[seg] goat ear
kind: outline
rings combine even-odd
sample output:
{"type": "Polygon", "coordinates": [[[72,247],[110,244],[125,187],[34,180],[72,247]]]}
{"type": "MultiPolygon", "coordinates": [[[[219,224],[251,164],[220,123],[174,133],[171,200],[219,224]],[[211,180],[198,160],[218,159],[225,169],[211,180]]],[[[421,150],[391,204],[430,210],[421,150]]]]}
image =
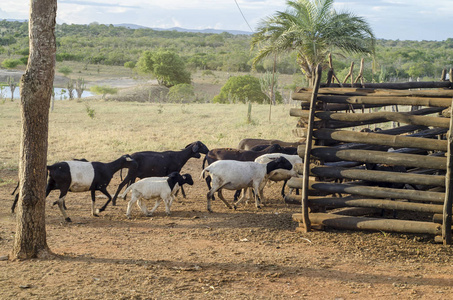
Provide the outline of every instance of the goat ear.
{"type": "Polygon", "coordinates": [[[192,148],[193,152],[198,152],[200,147],[199,148],[199,144],[197,141],[197,144],[196,142],[192,148]]]}
{"type": "Polygon", "coordinates": [[[180,176],[177,176],[177,181],[180,186],[182,186],[185,182],[185,178],[179,174],[178,175],[180,176]]]}
{"type": "Polygon", "coordinates": [[[185,146],[185,149],[190,147],[193,146],[193,145],[199,143],[197,142],[193,142],[195,143],[191,143],[185,146]]]}

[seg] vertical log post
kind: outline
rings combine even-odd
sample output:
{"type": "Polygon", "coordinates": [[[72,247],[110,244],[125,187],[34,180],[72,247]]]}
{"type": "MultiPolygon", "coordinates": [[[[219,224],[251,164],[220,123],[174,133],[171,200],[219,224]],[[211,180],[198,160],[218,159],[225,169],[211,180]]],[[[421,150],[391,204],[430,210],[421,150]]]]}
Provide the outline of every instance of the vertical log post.
{"type": "Polygon", "coordinates": [[[443,69],[441,74],[441,78],[440,81],[446,81],[446,77],[447,71],[446,69],[443,69]]]}
{"type": "Polygon", "coordinates": [[[351,64],[349,72],[346,76],[343,81],[343,84],[345,84],[349,78],[350,76],[351,78],[351,87],[353,87],[353,80],[354,82],[353,76],[354,62],[351,62],[351,64]]]}
{"type": "Polygon", "coordinates": [[[308,204],[309,179],[310,171],[310,154],[312,146],[313,135],[314,119],[316,104],[317,95],[321,81],[322,69],[321,65],[318,65],[316,70],[315,79],[315,83],[310,104],[309,118],[307,131],[306,146],[304,156],[304,167],[302,189],[302,216],[303,226],[302,230],[305,232],[311,231],[311,224],[309,219],[308,204]]]}
{"type": "Polygon", "coordinates": [[[354,82],[355,83],[357,83],[359,79],[360,79],[362,87],[364,84],[363,74],[364,64],[364,58],[362,58],[361,61],[359,72],[358,76],[357,77],[354,82]]]}
{"type": "Polygon", "coordinates": [[[450,88],[453,88],[453,68],[451,68],[449,72],[449,80],[451,85],[450,88]]]}
{"type": "Polygon", "coordinates": [[[452,132],[453,126],[453,100],[452,102],[450,120],[450,128],[447,135],[448,146],[447,157],[447,170],[445,178],[446,184],[445,199],[443,209],[442,237],[443,243],[445,245],[451,245],[452,241],[452,231],[451,227],[452,223],[452,215],[453,181],[451,176],[453,164],[452,152],[453,150],[453,136],[452,132]]]}
{"type": "MultiPolygon", "coordinates": [[[[331,53],[329,53],[329,74],[331,71],[331,78],[328,74],[328,80],[331,79],[331,83],[334,83],[334,80],[336,80],[340,86],[341,87],[343,87],[343,85],[339,79],[337,77],[333,68],[333,65],[331,53]]],[[[328,82],[327,86],[330,86],[330,82],[328,82]]]]}

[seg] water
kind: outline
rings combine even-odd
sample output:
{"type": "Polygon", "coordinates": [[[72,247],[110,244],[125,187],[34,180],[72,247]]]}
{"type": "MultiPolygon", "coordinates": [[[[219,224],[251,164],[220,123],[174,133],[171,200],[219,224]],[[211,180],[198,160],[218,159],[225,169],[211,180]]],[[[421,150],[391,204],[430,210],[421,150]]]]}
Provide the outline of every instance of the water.
{"type": "MultiPolygon", "coordinates": [[[[55,100],[68,100],[69,98],[69,94],[66,88],[54,88],[55,98],[55,100]]],[[[4,98],[9,99],[11,98],[11,91],[9,87],[0,87],[0,98],[4,98]]],[[[14,92],[14,98],[19,100],[20,96],[20,88],[18,87],[17,86],[14,92]]],[[[82,98],[89,97],[94,95],[89,91],[83,91],[81,99],[82,98]]],[[[77,98],[77,95],[75,91],[73,93],[74,98],[77,98]]]]}

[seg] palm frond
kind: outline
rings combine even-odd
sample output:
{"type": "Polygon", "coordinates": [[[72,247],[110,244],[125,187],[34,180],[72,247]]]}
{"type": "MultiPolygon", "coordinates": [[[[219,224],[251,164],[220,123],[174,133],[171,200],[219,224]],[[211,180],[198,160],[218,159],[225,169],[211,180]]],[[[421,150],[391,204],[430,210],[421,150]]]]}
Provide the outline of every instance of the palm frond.
{"type": "Polygon", "coordinates": [[[333,8],[334,0],[288,0],[286,11],[278,11],[274,15],[264,18],[259,24],[255,33],[252,38],[251,49],[259,48],[258,53],[253,60],[253,64],[272,54],[276,54],[288,51],[297,51],[297,62],[304,73],[311,76],[315,66],[320,63],[325,63],[329,51],[336,49],[347,52],[358,53],[373,53],[374,49],[375,38],[371,28],[365,20],[350,13],[346,12],[337,13],[333,8]]]}

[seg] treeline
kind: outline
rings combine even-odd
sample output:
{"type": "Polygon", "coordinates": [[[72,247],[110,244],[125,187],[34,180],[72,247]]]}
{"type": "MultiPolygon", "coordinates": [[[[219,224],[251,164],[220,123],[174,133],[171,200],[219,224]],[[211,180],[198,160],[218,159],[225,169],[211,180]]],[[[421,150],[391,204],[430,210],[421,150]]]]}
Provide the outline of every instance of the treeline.
{"type": "MultiPolygon", "coordinates": [[[[93,23],[88,25],[75,25],[61,24],[56,26],[57,50],[57,61],[75,61],[94,64],[109,65],[134,65],[145,51],[154,51],[160,49],[167,49],[179,54],[189,69],[212,70],[218,70],[228,72],[250,72],[252,67],[251,61],[255,54],[250,51],[251,35],[235,35],[227,33],[215,34],[168,31],[158,31],[150,29],[133,29],[93,23]]],[[[365,57],[365,80],[371,82],[396,81],[409,78],[421,80],[439,78],[443,68],[453,68],[453,37],[443,41],[408,41],[378,40],[374,57],[365,57]]],[[[0,25],[0,54],[3,59],[16,59],[24,61],[24,57],[28,55],[28,24],[25,22],[1,20],[0,25]]],[[[333,64],[338,77],[342,80],[349,71],[350,66],[353,61],[357,70],[362,56],[338,54],[333,50],[333,64]]],[[[293,74],[300,71],[295,63],[296,57],[295,52],[278,57],[277,71],[284,74],[293,74]]],[[[258,72],[272,71],[273,59],[268,59],[259,64],[256,68],[258,72]]]]}

